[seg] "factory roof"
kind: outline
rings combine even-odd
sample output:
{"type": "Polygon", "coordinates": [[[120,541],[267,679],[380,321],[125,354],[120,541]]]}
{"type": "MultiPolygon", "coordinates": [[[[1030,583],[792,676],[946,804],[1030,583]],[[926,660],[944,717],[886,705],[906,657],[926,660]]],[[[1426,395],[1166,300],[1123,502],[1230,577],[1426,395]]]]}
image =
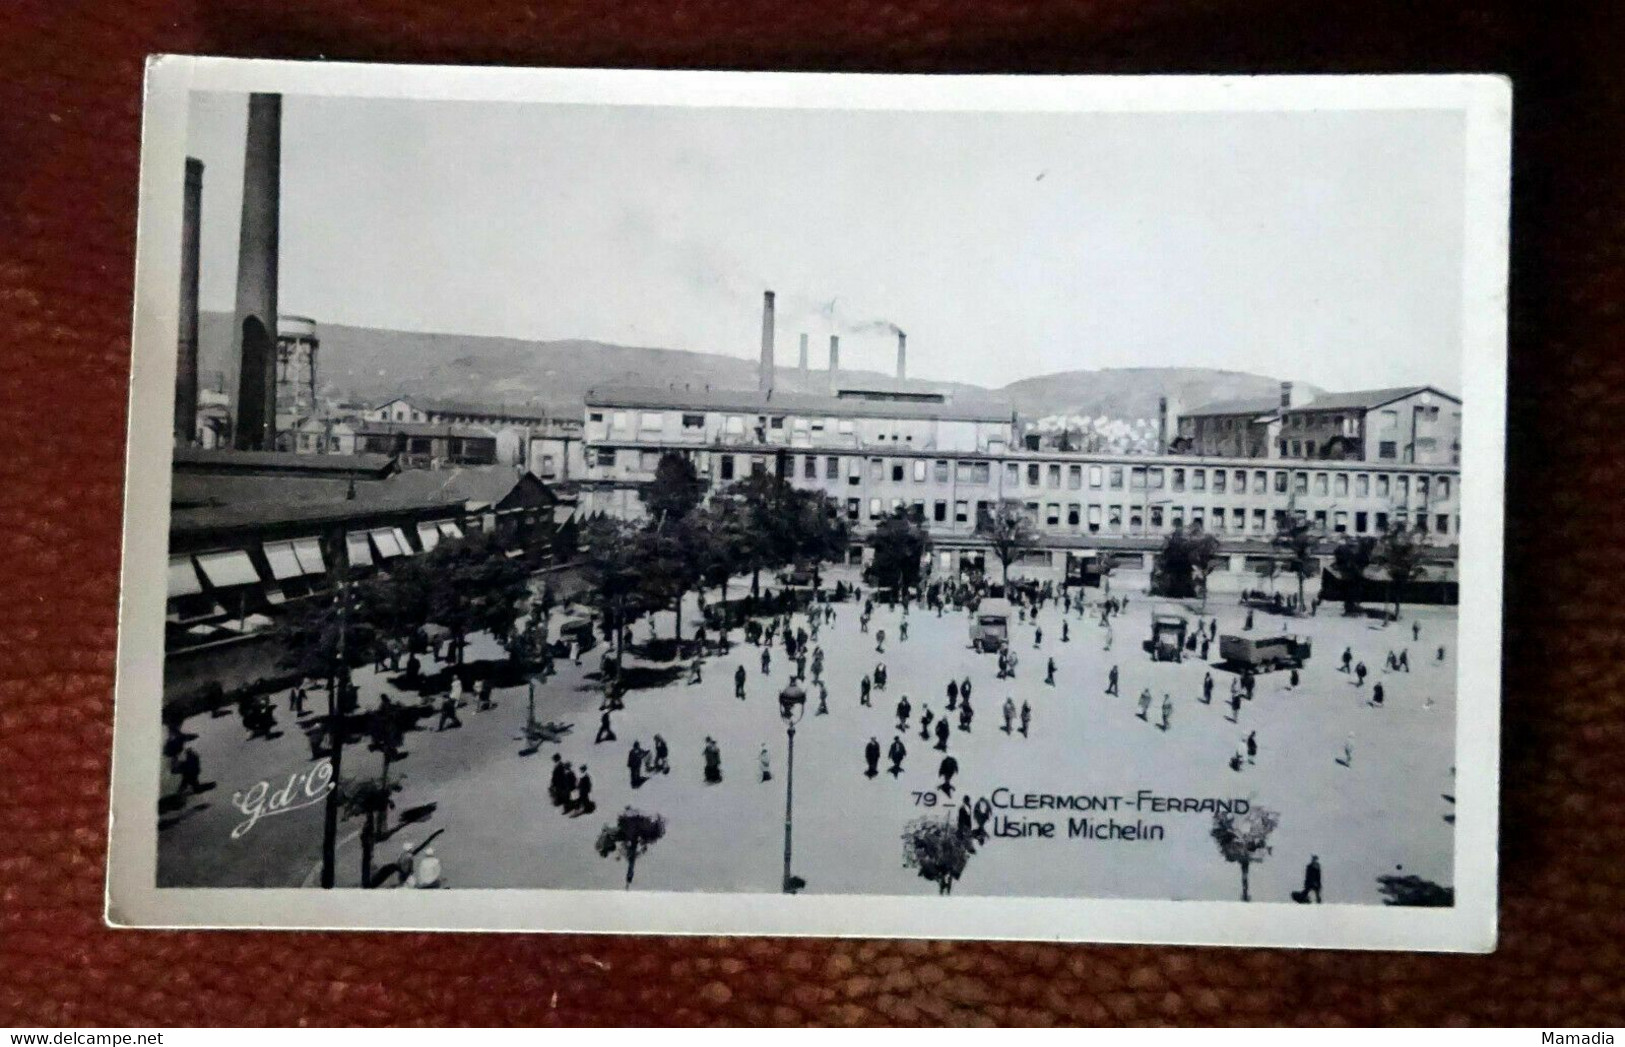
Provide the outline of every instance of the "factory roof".
{"type": "Polygon", "coordinates": [[[756,390],[724,390],[621,385],[590,388],[584,398],[587,407],[609,407],[787,414],[817,416],[1009,422],[1014,409],[1008,402],[992,400],[955,403],[913,402],[785,392],[764,393],[756,390]]]}
{"type": "Polygon", "coordinates": [[[300,478],[271,476],[177,477],[172,496],[171,530],[176,532],[339,520],[395,513],[427,512],[438,508],[464,510],[497,505],[524,477],[508,467],[476,467],[439,470],[408,470],[381,480],[356,481],[352,498],[348,482],[309,483],[300,478]]]}
{"type": "Polygon", "coordinates": [[[398,433],[413,437],[427,437],[480,438],[487,439],[494,438],[495,434],[486,428],[445,423],[429,422],[361,421],[353,424],[357,435],[392,435],[398,433]]]}
{"type": "Polygon", "coordinates": [[[1187,417],[1244,415],[1255,416],[1272,415],[1282,410],[1278,397],[1271,396],[1232,399],[1214,402],[1182,411],[1182,416],[1187,417]]]}
{"type": "Polygon", "coordinates": [[[1294,405],[1287,410],[1292,412],[1359,409],[1368,410],[1423,392],[1432,392],[1459,404],[1461,399],[1427,384],[1337,393],[1325,393],[1306,403],[1294,405]]]}
{"type": "Polygon", "coordinates": [[[176,447],[173,452],[172,464],[175,472],[252,474],[257,473],[289,473],[310,475],[369,476],[384,476],[396,467],[391,456],[374,454],[342,455],[331,454],[319,455],[272,451],[243,451],[227,449],[205,449],[190,447],[176,447]]]}

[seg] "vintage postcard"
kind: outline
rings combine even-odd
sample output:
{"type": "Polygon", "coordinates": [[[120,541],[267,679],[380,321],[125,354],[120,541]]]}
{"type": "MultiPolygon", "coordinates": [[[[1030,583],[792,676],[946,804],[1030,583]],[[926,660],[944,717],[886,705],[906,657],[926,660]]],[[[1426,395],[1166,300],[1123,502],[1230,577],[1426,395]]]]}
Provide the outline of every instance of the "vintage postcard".
{"type": "Polygon", "coordinates": [[[409,928],[1010,938],[1486,951],[1495,941],[1510,84],[1496,77],[950,77],[418,68],[158,57],[149,64],[142,166],[108,920],[130,926],[409,928]]]}

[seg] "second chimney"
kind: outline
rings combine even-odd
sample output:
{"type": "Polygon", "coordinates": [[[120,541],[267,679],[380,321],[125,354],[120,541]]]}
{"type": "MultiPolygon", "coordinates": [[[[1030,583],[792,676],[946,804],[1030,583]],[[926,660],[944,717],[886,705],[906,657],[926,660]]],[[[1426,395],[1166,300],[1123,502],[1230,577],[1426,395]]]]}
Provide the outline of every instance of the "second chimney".
{"type": "Polygon", "coordinates": [[[906,379],[906,334],[899,329],[897,333],[898,342],[897,351],[896,374],[897,379],[902,380],[906,379]]]}
{"type": "Polygon", "coordinates": [[[834,394],[837,390],[837,374],[840,368],[839,357],[839,335],[830,335],[828,370],[829,376],[830,392],[834,394]]]}
{"type": "Polygon", "coordinates": [[[774,348],[775,322],[775,293],[769,289],[764,294],[759,372],[759,391],[765,394],[771,394],[774,384],[775,371],[774,348]]]}
{"type": "Polygon", "coordinates": [[[809,365],[809,336],[805,331],[800,334],[798,366],[801,372],[807,372],[809,365]]]}

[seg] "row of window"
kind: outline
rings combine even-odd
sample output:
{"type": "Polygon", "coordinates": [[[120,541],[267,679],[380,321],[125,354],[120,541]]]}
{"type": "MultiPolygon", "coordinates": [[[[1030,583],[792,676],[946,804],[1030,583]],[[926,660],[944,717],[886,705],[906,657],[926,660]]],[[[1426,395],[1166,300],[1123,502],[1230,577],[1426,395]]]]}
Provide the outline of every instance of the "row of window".
{"type": "MultiPolygon", "coordinates": [[[[1288,510],[1238,507],[1200,507],[1028,502],[1025,506],[1029,518],[1038,526],[1083,531],[1092,534],[1147,534],[1187,527],[1217,534],[1271,536],[1288,525],[1288,510]]],[[[1454,531],[1450,514],[1400,511],[1394,513],[1338,510],[1318,510],[1297,515],[1330,533],[1379,534],[1386,532],[1391,524],[1446,536],[1454,531]]],[[[852,523],[879,520],[905,507],[920,520],[932,523],[950,523],[950,501],[932,501],[928,517],[925,501],[871,497],[865,506],[861,498],[847,498],[845,515],[852,523]]],[[[952,524],[970,525],[973,504],[966,499],[951,502],[952,524]]],[[[989,517],[993,503],[983,500],[974,502],[975,520],[980,523],[989,517]]]]}
{"type": "MultiPolygon", "coordinates": [[[[1006,488],[1044,488],[1073,490],[1090,489],[1248,494],[1277,493],[1409,503],[1412,497],[1424,504],[1448,501],[1452,495],[1452,476],[1279,470],[1024,463],[1007,462],[1003,464],[1006,488]]],[[[792,458],[791,475],[807,480],[839,481],[844,476],[849,486],[860,486],[866,473],[872,482],[929,482],[986,485],[992,482],[992,463],[985,461],[865,458],[857,456],[799,455],[799,465],[792,458]]],[[[719,479],[726,482],[769,466],[767,456],[719,455],[719,479]]],[[[660,456],[659,451],[626,451],[636,456],[639,470],[653,473],[660,456]]],[[[602,467],[615,467],[618,452],[612,448],[598,448],[595,462],[602,467]]]]}

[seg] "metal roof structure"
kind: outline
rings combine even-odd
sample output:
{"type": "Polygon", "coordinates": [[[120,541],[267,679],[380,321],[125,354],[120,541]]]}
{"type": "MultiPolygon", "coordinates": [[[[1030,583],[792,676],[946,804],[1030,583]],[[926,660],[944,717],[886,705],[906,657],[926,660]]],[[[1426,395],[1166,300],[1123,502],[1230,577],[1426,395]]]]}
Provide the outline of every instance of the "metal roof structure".
{"type": "Polygon", "coordinates": [[[596,387],[587,391],[584,400],[587,407],[684,410],[839,417],[857,417],[997,422],[1009,422],[1015,413],[1012,405],[1004,401],[934,402],[897,401],[775,391],[695,389],[625,385],[596,387]]]}

